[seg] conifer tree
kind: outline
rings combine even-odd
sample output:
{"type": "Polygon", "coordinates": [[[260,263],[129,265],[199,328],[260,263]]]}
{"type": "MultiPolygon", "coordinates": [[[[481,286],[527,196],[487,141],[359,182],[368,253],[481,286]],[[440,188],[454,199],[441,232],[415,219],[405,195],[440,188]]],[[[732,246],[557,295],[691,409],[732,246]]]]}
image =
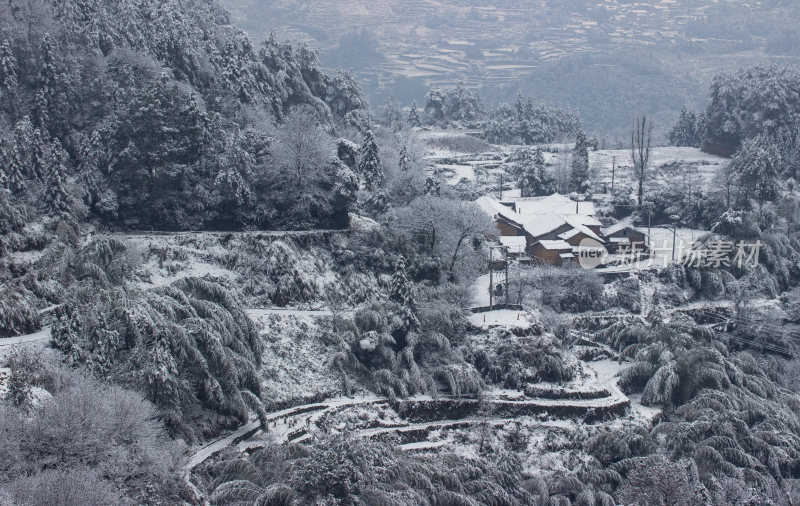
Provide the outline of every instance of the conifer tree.
{"type": "Polygon", "coordinates": [[[405,260],[401,256],[396,265],[391,282],[389,294],[390,300],[407,307],[413,308],[415,304],[414,302],[412,285],[407,276],[405,260]]]}
{"type": "Polygon", "coordinates": [[[3,40],[2,44],[0,44],[0,86],[4,89],[9,89],[15,87],[17,84],[17,72],[18,68],[16,59],[13,54],[8,40],[3,40]]]}
{"type": "Polygon", "coordinates": [[[99,132],[95,130],[90,137],[83,140],[81,147],[81,160],[78,169],[80,183],[83,187],[83,198],[88,205],[93,205],[97,197],[100,174],[100,161],[102,158],[102,143],[99,132]]]}
{"type": "Polygon", "coordinates": [[[374,135],[372,131],[368,130],[365,135],[365,139],[360,150],[360,159],[358,165],[358,171],[364,181],[367,188],[374,191],[384,183],[384,173],[379,154],[379,149],[374,135]]]}
{"type": "Polygon", "coordinates": [[[522,94],[518,94],[515,101],[514,108],[517,116],[517,120],[521,122],[526,118],[526,112],[525,101],[522,94]]]}
{"type": "Polygon", "coordinates": [[[49,174],[49,178],[46,186],[44,199],[49,213],[56,216],[65,213],[69,212],[69,196],[65,190],[66,169],[64,165],[67,156],[58,140],[53,141],[50,153],[49,165],[48,170],[49,174]]]}
{"type": "Polygon", "coordinates": [[[23,167],[27,166],[27,162],[29,161],[30,153],[29,147],[32,145],[34,128],[29,116],[25,116],[15,124],[14,141],[19,152],[20,159],[23,164],[23,167]]]}
{"type": "Polygon", "coordinates": [[[694,111],[687,110],[686,106],[683,106],[678,121],[668,135],[670,143],[679,147],[698,147],[700,142],[697,130],[697,119],[694,111]]]}
{"type": "Polygon", "coordinates": [[[545,166],[545,160],[541,148],[537,148],[535,152],[533,161],[537,176],[539,187],[534,192],[535,195],[540,196],[553,194],[555,191],[555,180],[548,172],[545,166]]]}
{"type": "Polygon", "coordinates": [[[0,188],[8,188],[8,174],[7,176],[8,168],[8,154],[5,149],[4,142],[2,138],[0,138],[0,188]]]}
{"type": "Polygon", "coordinates": [[[419,116],[418,107],[416,101],[413,101],[409,113],[407,121],[409,126],[412,128],[416,128],[421,126],[421,121],[419,116]]]}
{"type": "Polygon", "coordinates": [[[40,54],[41,64],[38,77],[38,89],[36,95],[36,114],[37,126],[43,129],[47,129],[50,125],[50,113],[57,87],[57,72],[55,62],[54,52],[50,35],[46,33],[40,47],[40,54]]]}
{"type": "Polygon", "coordinates": [[[46,181],[47,177],[46,171],[48,166],[47,156],[45,150],[46,146],[40,129],[36,128],[33,132],[31,146],[31,162],[28,177],[37,179],[41,181],[46,181]]]}
{"type": "Polygon", "coordinates": [[[573,153],[571,168],[570,181],[571,186],[574,191],[583,191],[588,181],[589,173],[588,168],[589,164],[588,143],[587,138],[582,129],[577,133],[576,144],[573,153]]]}
{"type": "Polygon", "coordinates": [[[515,170],[516,174],[519,179],[520,192],[522,197],[529,197],[534,195],[534,190],[538,185],[538,179],[535,166],[534,166],[532,157],[530,156],[530,152],[527,148],[520,151],[516,157],[515,170]]]}
{"type": "Polygon", "coordinates": [[[404,146],[403,147],[400,152],[399,157],[399,170],[402,172],[408,172],[410,169],[411,163],[407,148],[408,147],[404,146]]]}
{"type": "Polygon", "coordinates": [[[23,174],[24,168],[23,156],[16,141],[12,147],[11,153],[7,167],[7,188],[14,193],[19,194],[25,190],[25,182],[23,174]]]}

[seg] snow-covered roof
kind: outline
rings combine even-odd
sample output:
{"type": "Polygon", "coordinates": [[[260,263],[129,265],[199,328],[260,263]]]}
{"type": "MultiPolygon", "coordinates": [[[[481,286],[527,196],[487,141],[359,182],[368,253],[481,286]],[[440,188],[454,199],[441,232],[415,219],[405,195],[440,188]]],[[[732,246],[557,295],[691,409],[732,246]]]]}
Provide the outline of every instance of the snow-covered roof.
{"type": "Polygon", "coordinates": [[[564,240],[567,240],[582,232],[579,229],[573,228],[563,233],[558,235],[558,237],[564,240]]]}
{"type": "Polygon", "coordinates": [[[632,224],[630,219],[626,219],[615,224],[605,228],[601,229],[602,233],[605,235],[610,235],[629,228],[633,229],[634,228],[632,224]]]}
{"type": "Polygon", "coordinates": [[[522,216],[520,218],[521,222],[527,233],[531,234],[534,237],[539,237],[552,232],[567,224],[563,217],[557,214],[540,214],[542,215],[522,216]]]}
{"type": "Polygon", "coordinates": [[[588,213],[593,213],[594,204],[589,202],[581,204],[591,204],[580,209],[588,214],[575,214],[574,202],[559,193],[546,197],[511,199],[517,208],[517,212],[490,196],[483,196],[476,201],[483,211],[493,219],[500,217],[523,228],[529,234],[534,237],[540,237],[553,232],[565,226],[573,228],[600,242],[605,242],[599,236],[588,227],[598,227],[602,224],[588,213]]]}
{"type": "Polygon", "coordinates": [[[564,215],[566,220],[571,224],[576,225],[583,225],[589,227],[601,227],[602,223],[594,217],[586,215],[568,214],[564,215]]]}
{"type": "Polygon", "coordinates": [[[577,231],[576,233],[571,233],[572,231],[565,232],[565,233],[558,236],[564,239],[568,239],[577,235],[577,232],[580,232],[589,237],[603,244],[605,241],[588,227],[580,223],[580,220],[573,219],[573,216],[569,216],[565,218],[565,221],[577,231]],[[571,234],[567,237],[561,237],[565,234],[571,234]]]}
{"type": "Polygon", "coordinates": [[[508,247],[510,251],[523,251],[527,246],[527,238],[524,236],[500,236],[500,243],[504,246],[508,247]]]}
{"type": "Polygon", "coordinates": [[[570,259],[574,258],[574,257],[573,253],[562,253],[558,255],[562,259],[570,259]]]}
{"type": "Polygon", "coordinates": [[[520,221],[521,217],[508,207],[502,204],[494,198],[487,196],[482,196],[475,203],[492,219],[496,219],[498,215],[508,220],[521,225],[520,221]]]}
{"type": "Polygon", "coordinates": [[[543,240],[536,243],[540,245],[547,250],[572,250],[572,246],[565,241],[561,240],[543,240]]]}

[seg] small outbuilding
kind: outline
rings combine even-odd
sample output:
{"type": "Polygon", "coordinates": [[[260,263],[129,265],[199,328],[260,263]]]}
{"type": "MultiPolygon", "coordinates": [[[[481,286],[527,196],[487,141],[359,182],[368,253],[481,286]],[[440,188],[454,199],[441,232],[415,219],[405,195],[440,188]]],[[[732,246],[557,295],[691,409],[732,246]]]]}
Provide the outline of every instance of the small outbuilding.
{"type": "Polygon", "coordinates": [[[574,262],[574,255],[572,246],[564,240],[541,240],[532,245],[531,250],[531,254],[536,261],[553,265],[565,265],[574,262]]]}

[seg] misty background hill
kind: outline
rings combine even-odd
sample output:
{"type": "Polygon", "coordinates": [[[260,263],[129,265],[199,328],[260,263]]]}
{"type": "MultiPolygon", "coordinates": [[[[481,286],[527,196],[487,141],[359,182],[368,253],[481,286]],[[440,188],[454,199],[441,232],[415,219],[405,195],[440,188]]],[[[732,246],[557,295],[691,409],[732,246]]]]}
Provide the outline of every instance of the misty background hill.
{"type": "Polygon", "coordinates": [[[380,0],[368,2],[357,0],[321,0],[310,2],[291,0],[223,0],[235,23],[247,31],[254,40],[262,40],[274,31],[278,37],[304,41],[319,52],[323,66],[351,69],[357,74],[374,107],[380,106],[391,94],[406,107],[413,100],[421,101],[430,86],[450,87],[462,80],[470,87],[479,88],[487,105],[513,101],[519,92],[555,105],[578,108],[587,131],[623,135],[636,112],[648,111],[663,133],[674,121],[684,103],[692,108],[706,102],[709,78],[718,71],[757,62],[792,63],[800,57],[800,30],[796,27],[800,6],[790,0],[773,0],[747,3],[706,0],[663,0],[659,2],[556,0],[493,2],[482,0],[380,0]]]}

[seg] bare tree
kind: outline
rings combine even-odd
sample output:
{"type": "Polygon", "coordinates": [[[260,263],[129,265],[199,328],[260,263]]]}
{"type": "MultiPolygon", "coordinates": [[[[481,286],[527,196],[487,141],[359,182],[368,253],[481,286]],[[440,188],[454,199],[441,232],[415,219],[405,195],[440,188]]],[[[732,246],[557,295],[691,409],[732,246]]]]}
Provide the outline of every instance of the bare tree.
{"type": "Polygon", "coordinates": [[[315,173],[331,159],[334,151],[332,141],[319,124],[314,110],[306,105],[292,109],[287,116],[283,124],[278,127],[274,145],[273,160],[276,172],[289,176],[292,184],[302,186],[306,180],[314,180],[315,173]]]}
{"type": "Polygon", "coordinates": [[[469,256],[467,252],[472,251],[466,246],[474,239],[482,240],[486,237],[495,233],[493,223],[479,207],[473,203],[429,195],[417,199],[408,206],[397,213],[397,226],[418,238],[429,251],[438,255],[447,266],[447,271],[451,277],[457,277],[455,272],[459,262],[469,256]]]}
{"type": "Polygon", "coordinates": [[[634,122],[634,126],[631,133],[631,151],[635,174],[638,179],[638,204],[641,208],[643,200],[643,187],[649,162],[653,128],[654,128],[652,121],[649,121],[645,113],[640,118],[636,118],[634,122]]]}

